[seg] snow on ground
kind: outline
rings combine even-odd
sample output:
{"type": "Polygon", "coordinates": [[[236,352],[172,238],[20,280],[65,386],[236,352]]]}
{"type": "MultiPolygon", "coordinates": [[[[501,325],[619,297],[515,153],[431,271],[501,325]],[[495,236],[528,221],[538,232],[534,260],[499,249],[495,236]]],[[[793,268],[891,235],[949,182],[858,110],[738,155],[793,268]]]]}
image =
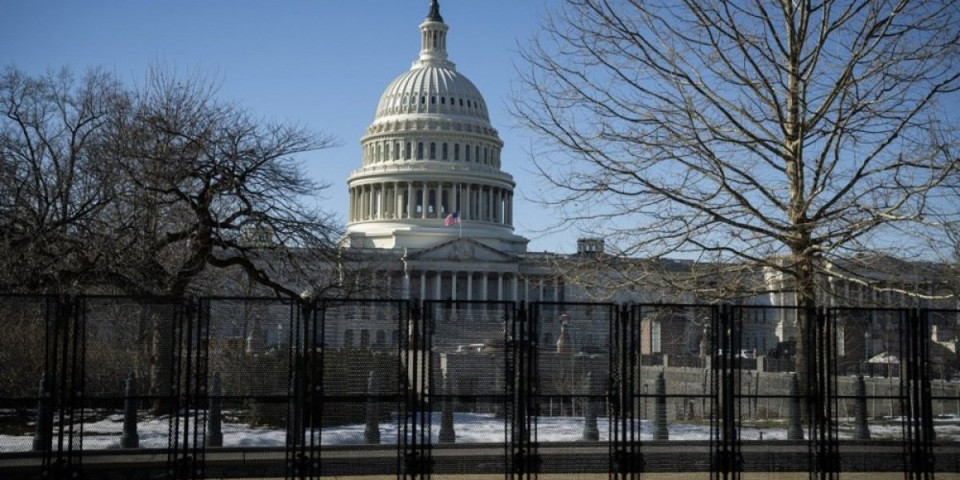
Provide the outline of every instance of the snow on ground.
{"type": "MultiPolygon", "coordinates": [[[[457,443],[503,443],[505,439],[504,420],[491,414],[455,413],[454,420],[457,443]]],[[[223,442],[224,447],[284,447],[286,433],[281,427],[257,427],[225,421],[222,426],[223,442]]],[[[83,449],[119,449],[122,430],[122,416],[114,414],[82,424],[83,449]]],[[[582,438],[584,417],[538,417],[536,424],[536,438],[540,443],[577,441],[582,438]]],[[[168,444],[168,433],[171,427],[169,417],[155,417],[138,422],[138,432],[141,448],[166,448],[168,444]]],[[[328,427],[312,432],[325,445],[348,445],[364,443],[364,424],[355,424],[336,427],[328,427]]],[[[768,422],[761,428],[746,421],[740,431],[742,440],[779,440],[787,438],[784,422],[768,422]]],[[[695,423],[672,423],[668,425],[669,440],[706,440],[710,438],[709,426],[695,423]]],[[[875,439],[887,438],[894,439],[902,438],[902,419],[894,417],[870,421],[871,436],[875,439]]],[[[935,418],[935,429],[938,439],[960,439],[960,417],[950,416],[935,418]]],[[[0,452],[28,451],[32,444],[32,435],[0,434],[0,452]]],[[[396,444],[398,437],[397,420],[380,423],[381,444],[396,444]]],[[[840,438],[851,438],[854,428],[853,418],[841,418],[840,423],[840,438]]],[[[653,423],[643,419],[640,423],[640,440],[652,440],[653,423]]],[[[601,442],[609,439],[608,418],[599,418],[597,422],[601,442]]],[[[435,443],[439,437],[440,415],[436,412],[432,419],[431,437],[435,443]]],[[[190,423],[191,434],[195,426],[190,423]]]]}

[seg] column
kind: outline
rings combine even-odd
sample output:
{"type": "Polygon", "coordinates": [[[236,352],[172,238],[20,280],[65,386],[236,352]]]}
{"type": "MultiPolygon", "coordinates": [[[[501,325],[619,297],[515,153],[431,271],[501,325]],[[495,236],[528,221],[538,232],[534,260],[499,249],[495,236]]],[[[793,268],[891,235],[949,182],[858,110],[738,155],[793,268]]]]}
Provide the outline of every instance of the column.
{"type": "Polygon", "coordinates": [[[482,275],[482,282],[481,295],[481,300],[485,301],[489,300],[488,293],[488,273],[484,272],[482,275]]]}
{"type": "Polygon", "coordinates": [[[442,300],[442,271],[437,271],[436,274],[435,297],[438,300],[442,300]]]}
{"type": "Polygon", "coordinates": [[[429,199],[427,183],[422,181],[422,196],[421,194],[422,209],[420,218],[427,218],[428,206],[428,201],[429,199]]]}
{"type": "Polygon", "coordinates": [[[554,278],[553,284],[554,288],[553,295],[553,299],[551,299],[555,302],[559,302],[559,280],[558,278],[554,278]]]}
{"type": "Polygon", "coordinates": [[[368,220],[374,219],[374,204],[373,185],[366,185],[367,208],[366,215],[368,220]]]}
{"type": "Polygon", "coordinates": [[[525,301],[529,301],[529,278],[525,276],[524,281],[523,294],[523,298],[525,301]]]}
{"type": "Polygon", "coordinates": [[[385,272],[386,276],[386,297],[389,298],[393,298],[392,291],[392,271],[387,271],[385,272]]]}
{"type": "Polygon", "coordinates": [[[457,291],[458,286],[457,282],[458,278],[458,271],[453,271],[451,275],[452,277],[451,286],[452,284],[451,293],[451,297],[454,301],[458,300],[458,296],[457,291]]]}
{"type": "Polygon", "coordinates": [[[403,293],[403,299],[408,300],[410,299],[410,276],[405,266],[404,270],[402,290],[403,289],[402,295],[403,293]]]}
{"type": "Polygon", "coordinates": [[[544,300],[544,283],[542,278],[541,278],[538,283],[538,301],[543,302],[544,300]]]}
{"type": "Polygon", "coordinates": [[[472,300],[472,282],[473,272],[468,270],[467,275],[467,300],[470,301],[472,300]]]}
{"type": "Polygon", "coordinates": [[[412,181],[407,183],[407,213],[405,218],[413,218],[415,210],[415,203],[413,185],[412,181]]]}
{"type": "Polygon", "coordinates": [[[504,274],[502,272],[497,274],[497,299],[498,301],[502,301],[504,300],[503,295],[503,278],[504,274]]]}
{"type": "Polygon", "coordinates": [[[426,273],[425,271],[421,271],[420,293],[420,297],[421,301],[426,300],[426,273]]]}
{"type": "Polygon", "coordinates": [[[461,221],[466,220],[472,220],[470,217],[470,200],[471,184],[467,183],[469,184],[465,184],[465,189],[461,193],[461,221]]]}
{"type": "Polygon", "coordinates": [[[354,222],[355,218],[356,200],[355,189],[351,188],[349,192],[350,194],[350,202],[348,216],[348,222],[354,222]]]}
{"type": "Polygon", "coordinates": [[[487,221],[494,222],[495,217],[494,212],[494,190],[493,186],[488,188],[487,202],[488,208],[487,217],[487,221]]]}
{"type": "Polygon", "coordinates": [[[512,296],[511,300],[515,301],[519,301],[518,293],[519,287],[519,279],[517,274],[513,274],[511,282],[512,284],[512,296]]]}

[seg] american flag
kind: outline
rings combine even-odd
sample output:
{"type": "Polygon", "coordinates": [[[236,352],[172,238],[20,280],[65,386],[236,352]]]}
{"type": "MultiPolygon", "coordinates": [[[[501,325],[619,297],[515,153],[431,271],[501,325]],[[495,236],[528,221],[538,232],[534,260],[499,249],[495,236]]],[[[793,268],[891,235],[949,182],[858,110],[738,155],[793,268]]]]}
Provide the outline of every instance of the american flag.
{"type": "Polygon", "coordinates": [[[454,213],[448,214],[444,220],[444,226],[447,227],[459,224],[460,222],[459,216],[459,212],[452,212],[454,213]]]}

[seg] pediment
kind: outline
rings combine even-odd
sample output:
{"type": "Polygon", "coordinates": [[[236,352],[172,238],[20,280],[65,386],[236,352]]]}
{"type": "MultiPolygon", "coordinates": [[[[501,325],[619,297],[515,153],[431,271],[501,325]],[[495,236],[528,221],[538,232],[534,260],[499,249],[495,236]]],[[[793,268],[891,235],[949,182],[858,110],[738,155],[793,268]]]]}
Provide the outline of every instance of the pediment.
{"type": "Polygon", "coordinates": [[[438,262],[442,261],[463,262],[517,262],[518,258],[468,238],[457,238],[417,252],[408,256],[409,260],[438,262]]]}

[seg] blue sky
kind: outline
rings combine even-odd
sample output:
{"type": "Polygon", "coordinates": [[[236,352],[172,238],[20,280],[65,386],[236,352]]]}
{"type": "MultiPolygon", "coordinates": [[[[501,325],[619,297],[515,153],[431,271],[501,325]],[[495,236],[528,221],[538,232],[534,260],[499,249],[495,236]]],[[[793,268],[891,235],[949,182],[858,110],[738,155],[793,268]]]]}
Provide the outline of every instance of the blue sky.
{"type": "MultiPolygon", "coordinates": [[[[344,219],[347,211],[346,177],[360,165],[360,138],[372,120],[379,96],[392,79],[409,68],[419,51],[418,28],[428,10],[429,0],[163,0],[88,0],[84,1],[4,0],[0,10],[0,66],[13,65],[33,75],[66,65],[78,73],[97,65],[129,82],[138,82],[153,64],[186,75],[197,73],[219,82],[221,98],[236,101],[265,119],[295,122],[339,138],[341,146],[303,156],[308,175],[332,186],[321,194],[324,208],[344,219]]],[[[503,168],[517,179],[516,232],[531,239],[530,251],[573,251],[576,232],[542,233],[551,223],[551,214],[529,200],[543,184],[530,166],[531,136],[517,127],[507,111],[511,90],[518,83],[515,71],[519,47],[535,35],[549,0],[440,0],[441,12],[450,27],[448,50],[458,69],[475,83],[486,98],[493,123],[504,141],[503,168]]]]}

